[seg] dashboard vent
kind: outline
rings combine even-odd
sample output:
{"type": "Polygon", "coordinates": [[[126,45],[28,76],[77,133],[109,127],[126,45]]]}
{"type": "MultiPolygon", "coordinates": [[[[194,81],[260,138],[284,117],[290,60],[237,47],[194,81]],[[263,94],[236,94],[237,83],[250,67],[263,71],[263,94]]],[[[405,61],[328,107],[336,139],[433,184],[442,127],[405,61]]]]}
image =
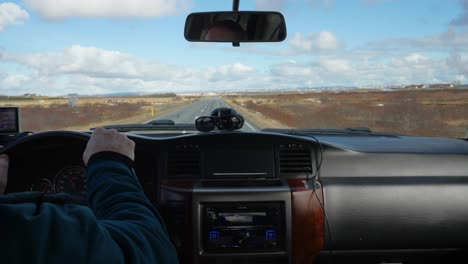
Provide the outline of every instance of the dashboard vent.
{"type": "Polygon", "coordinates": [[[291,146],[289,144],[287,147],[281,146],[279,154],[279,168],[280,174],[312,174],[312,161],[310,149],[291,146]]]}
{"type": "Polygon", "coordinates": [[[190,177],[199,176],[201,172],[201,152],[198,146],[194,147],[187,147],[184,144],[182,148],[178,146],[177,150],[169,151],[167,155],[167,172],[169,177],[190,177]]]}

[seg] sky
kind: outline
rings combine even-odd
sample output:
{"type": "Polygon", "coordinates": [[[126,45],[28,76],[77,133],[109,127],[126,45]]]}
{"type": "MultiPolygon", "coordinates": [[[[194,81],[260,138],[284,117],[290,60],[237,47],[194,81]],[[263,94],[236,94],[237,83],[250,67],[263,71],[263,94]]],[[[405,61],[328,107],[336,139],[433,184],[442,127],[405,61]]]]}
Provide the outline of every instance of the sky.
{"type": "Polygon", "coordinates": [[[268,90],[341,86],[362,87],[439,83],[468,83],[468,0],[240,0],[240,10],[269,10],[282,12],[285,16],[288,32],[286,40],[280,43],[242,43],[240,47],[234,47],[230,44],[187,42],[182,35],[186,17],[190,12],[215,11],[226,11],[233,7],[231,0],[16,0],[12,1],[0,1],[0,95],[15,95],[33,93],[45,95],[94,94],[129,92],[144,92],[151,93],[204,91],[202,92],[268,90]]]}

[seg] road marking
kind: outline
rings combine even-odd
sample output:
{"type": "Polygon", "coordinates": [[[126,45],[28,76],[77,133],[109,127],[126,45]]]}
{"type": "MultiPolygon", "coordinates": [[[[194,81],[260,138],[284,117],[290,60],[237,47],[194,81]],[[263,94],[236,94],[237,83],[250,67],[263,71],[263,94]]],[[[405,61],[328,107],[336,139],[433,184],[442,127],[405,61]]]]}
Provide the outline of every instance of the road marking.
{"type": "Polygon", "coordinates": [[[257,130],[247,122],[244,123],[252,130],[255,131],[257,130]]]}
{"type": "MultiPolygon", "coordinates": [[[[144,122],[144,124],[150,123],[151,121],[163,118],[167,116],[172,115],[178,114],[187,110],[185,108],[192,107],[198,103],[193,103],[191,104],[177,110],[165,114],[144,122]]],[[[217,106],[214,108],[223,107],[230,107],[225,101],[221,99],[219,100],[222,100],[222,103],[216,102],[214,103],[219,103],[219,106],[217,106]]],[[[247,122],[245,122],[245,125],[253,131],[258,131],[252,125],[247,122]]],[[[202,113],[208,109],[208,105],[204,105],[204,108],[199,112],[202,113]]],[[[196,116],[195,119],[199,118],[199,116],[196,116]]]]}

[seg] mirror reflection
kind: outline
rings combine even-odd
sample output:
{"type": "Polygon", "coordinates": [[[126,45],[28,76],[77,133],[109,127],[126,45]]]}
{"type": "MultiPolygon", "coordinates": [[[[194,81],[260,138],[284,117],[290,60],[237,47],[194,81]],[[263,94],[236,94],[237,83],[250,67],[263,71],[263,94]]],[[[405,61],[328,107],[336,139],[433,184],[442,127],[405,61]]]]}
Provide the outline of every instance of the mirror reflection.
{"type": "Polygon", "coordinates": [[[195,13],[190,14],[187,18],[185,28],[185,38],[189,41],[222,42],[274,42],[283,41],[286,37],[286,27],[284,17],[279,12],[259,12],[242,11],[238,12],[217,12],[195,13]]]}

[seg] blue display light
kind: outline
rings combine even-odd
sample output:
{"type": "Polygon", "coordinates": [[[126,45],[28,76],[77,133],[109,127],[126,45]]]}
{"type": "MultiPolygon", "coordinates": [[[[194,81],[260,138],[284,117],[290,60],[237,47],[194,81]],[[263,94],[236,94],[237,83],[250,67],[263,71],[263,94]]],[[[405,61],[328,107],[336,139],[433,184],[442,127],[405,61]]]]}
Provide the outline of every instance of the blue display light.
{"type": "Polygon", "coordinates": [[[209,240],[219,240],[220,236],[220,232],[218,231],[213,230],[209,232],[209,240]]]}
{"type": "Polygon", "coordinates": [[[266,230],[265,234],[266,240],[276,240],[276,231],[271,229],[267,229],[269,230],[266,230]]]}

